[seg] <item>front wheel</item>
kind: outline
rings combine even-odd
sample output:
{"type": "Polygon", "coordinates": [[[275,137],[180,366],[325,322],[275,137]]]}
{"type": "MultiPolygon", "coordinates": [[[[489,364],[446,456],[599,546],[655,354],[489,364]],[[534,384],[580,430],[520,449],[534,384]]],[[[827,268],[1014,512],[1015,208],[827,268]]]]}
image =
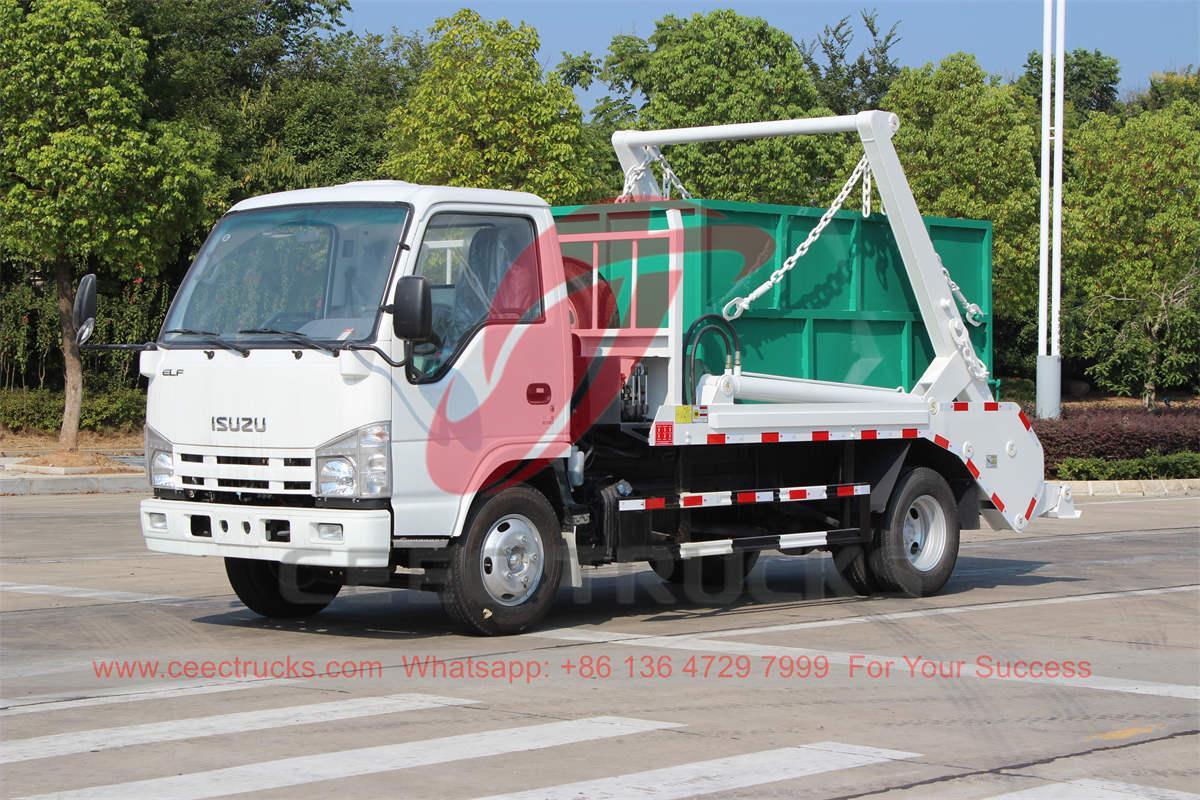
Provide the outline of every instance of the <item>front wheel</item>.
{"type": "Polygon", "coordinates": [[[452,617],[475,632],[485,635],[504,635],[518,633],[537,623],[548,613],[555,599],[562,572],[562,544],[559,520],[546,498],[532,487],[523,485],[507,488],[483,500],[473,511],[465,532],[452,548],[441,594],[442,605],[452,617]]]}
{"type": "Polygon", "coordinates": [[[956,563],[959,547],[960,532],[956,500],[948,484],[940,474],[928,468],[920,467],[904,473],[897,482],[884,515],[884,525],[877,533],[876,547],[869,554],[870,573],[887,588],[897,590],[911,596],[925,596],[937,593],[949,579],[956,563]]]}
{"type": "Polygon", "coordinates": [[[330,570],[321,567],[299,566],[261,560],[227,557],[225,561],[226,572],[231,586],[240,600],[251,610],[263,616],[273,618],[302,618],[318,613],[328,606],[339,592],[342,582],[330,574],[330,570]]]}

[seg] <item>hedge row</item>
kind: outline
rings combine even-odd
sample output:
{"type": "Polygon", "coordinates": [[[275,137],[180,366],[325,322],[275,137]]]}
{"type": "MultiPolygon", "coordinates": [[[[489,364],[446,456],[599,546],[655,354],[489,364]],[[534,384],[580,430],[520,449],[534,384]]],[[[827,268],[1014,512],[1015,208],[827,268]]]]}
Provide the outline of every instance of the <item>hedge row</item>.
{"type": "Polygon", "coordinates": [[[1067,459],[1093,458],[1110,460],[1139,459],[1152,453],[1200,452],[1200,408],[1192,407],[1165,409],[1153,414],[1137,408],[1093,408],[1065,410],[1062,418],[1055,420],[1034,420],[1034,430],[1043,445],[1047,470],[1052,472],[1067,459]]]}
{"type": "MultiPolygon", "coordinates": [[[[63,393],[46,390],[0,390],[0,425],[5,430],[27,433],[35,432],[57,433],[61,425],[63,406],[63,393]]],[[[85,392],[81,414],[80,428],[87,430],[118,430],[127,431],[140,430],[144,423],[145,393],[138,389],[122,389],[103,393],[85,392]]]]}
{"type": "Polygon", "coordinates": [[[1111,460],[1100,458],[1066,458],[1058,466],[1058,476],[1064,480],[1129,480],[1194,478],[1200,475],[1200,452],[1181,452],[1167,455],[1154,454],[1134,459],[1111,460]]]}

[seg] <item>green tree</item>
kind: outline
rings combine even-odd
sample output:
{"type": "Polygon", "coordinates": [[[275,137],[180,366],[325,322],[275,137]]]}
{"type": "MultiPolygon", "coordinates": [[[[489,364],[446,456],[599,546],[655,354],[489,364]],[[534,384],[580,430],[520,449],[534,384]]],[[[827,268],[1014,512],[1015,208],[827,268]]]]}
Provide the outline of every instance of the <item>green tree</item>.
{"type": "Polygon", "coordinates": [[[414,182],[524,190],[539,194],[551,202],[567,202],[587,195],[595,180],[582,137],[582,114],[571,90],[555,75],[545,75],[537,58],[539,40],[536,31],[525,23],[515,27],[505,20],[489,22],[473,11],[465,10],[438,21],[431,30],[432,39],[428,46],[428,65],[417,80],[407,102],[396,108],[389,119],[388,154],[382,170],[389,175],[414,182]]]}
{"type": "Polygon", "coordinates": [[[425,47],[419,37],[393,34],[389,41],[378,35],[345,33],[307,43],[294,56],[278,66],[274,77],[259,90],[245,90],[240,108],[243,132],[253,144],[237,185],[238,193],[252,194],[374,178],[387,154],[388,115],[401,103],[422,67],[425,47]]]}
{"type": "Polygon", "coordinates": [[[1145,90],[1134,94],[1127,103],[1126,112],[1133,114],[1148,110],[1156,110],[1168,107],[1177,100],[1185,100],[1196,105],[1200,105],[1200,72],[1194,66],[1190,65],[1184,69],[1177,71],[1156,72],[1151,76],[1149,87],[1145,90]]]}
{"type": "MultiPolygon", "coordinates": [[[[1064,98],[1078,112],[1111,112],[1117,105],[1120,69],[1118,60],[1097,50],[1090,51],[1079,48],[1065,54],[1064,98]]],[[[1034,50],[1027,55],[1024,71],[1015,84],[1022,93],[1040,102],[1042,90],[1042,55],[1034,50]]]]}
{"type": "MultiPolygon", "coordinates": [[[[638,112],[638,125],[659,128],[757,121],[827,115],[804,62],[803,53],[790,36],[759,18],[742,16],[728,9],[684,18],[668,15],[657,21],[655,31],[647,40],[625,34],[612,39],[602,75],[620,103],[645,98],[638,112]]],[[[842,181],[847,140],[824,136],[764,140],[734,144],[724,142],[673,147],[667,154],[674,169],[693,195],[762,202],[828,203],[842,181]]]]}
{"type": "MultiPolygon", "coordinates": [[[[592,164],[596,165],[596,181],[591,194],[577,198],[582,201],[596,201],[617,196],[622,191],[624,182],[619,162],[611,143],[611,136],[617,130],[637,127],[637,108],[627,94],[602,96],[593,106],[588,119],[584,121],[582,134],[583,146],[592,164]]],[[[562,52],[562,60],[555,70],[567,87],[586,89],[603,77],[603,62],[586,51],[578,55],[562,52]]]]}
{"type": "Polygon", "coordinates": [[[1123,121],[1111,115],[1095,115],[1068,139],[1073,170],[1066,188],[1066,281],[1082,285],[1086,304],[1083,310],[1083,351],[1093,362],[1088,371],[1102,388],[1126,394],[1140,394],[1149,408],[1162,389],[1196,387],[1200,382],[1200,192],[1195,171],[1200,161],[1200,106],[1180,100],[1163,109],[1144,113],[1123,121]]]}
{"type": "Polygon", "coordinates": [[[879,25],[877,12],[862,10],[860,15],[871,39],[870,45],[851,62],[848,52],[854,38],[854,32],[848,15],[832,26],[827,26],[814,41],[803,46],[803,58],[824,104],[838,114],[850,114],[878,107],[900,70],[898,63],[891,57],[890,50],[901,40],[897,34],[898,23],[894,23],[885,33],[879,25]],[[817,60],[818,51],[825,62],[817,60]]]}
{"type": "Polygon", "coordinates": [[[84,268],[97,270],[112,280],[128,281],[154,273],[163,250],[172,246],[200,208],[202,193],[213,176],[208,165],[215,152],[212,138],[187,126],[158,123],[144,118],[145,97],[140,85],[146,62],[144,42],[134,32],[122,33],[101,6],[90,0],[39,0],[26,11],[17,0],[0,0],[0,85],[6,86],[0,111],[0,257],[49,277],[55,288],[65,364],[66,398],[59,445],[76,450],[82,390],[82,369],[71,313],[75,278],[84,268]]]}
{"type": "Polygon", "coordinates": [[[1038,239],[1038,181],[1035,163],[1039,140],[1031,105],[1011,86],[1002,85],[997,78],[987,76],[971,55],[959,53],[946,57],[940,64],[902,70],[885,98],[884,107],[897,113],[902,122],[894,141],[918,205],[924,214],[985,219],[993,221],[994,305],[1003,336],[997,336],[997,366],[1007,374],[1030,371],[1036,348],[1030,345],[1025,353],[1012,345],[1028,343],[1036,315],[1038,239]]]}

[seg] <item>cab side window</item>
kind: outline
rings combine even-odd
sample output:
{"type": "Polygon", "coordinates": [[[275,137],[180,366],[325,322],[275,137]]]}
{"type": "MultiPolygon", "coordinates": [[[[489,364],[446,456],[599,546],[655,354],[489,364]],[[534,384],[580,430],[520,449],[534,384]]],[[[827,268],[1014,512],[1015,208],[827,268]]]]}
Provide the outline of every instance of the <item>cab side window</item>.
{"type": "Polygon", "coordinates": [[[542,299],[534,223],[526,217],[452,212],[435,215],[427,227],[418,255],[415,274],[425,276],[430,283],[433,306],[433,341],[414,346],[411,369],[419,380],[437,380],[448,368],[467,343],[484,324],[519,324],[535,322],[543,318],[542,299]]]}

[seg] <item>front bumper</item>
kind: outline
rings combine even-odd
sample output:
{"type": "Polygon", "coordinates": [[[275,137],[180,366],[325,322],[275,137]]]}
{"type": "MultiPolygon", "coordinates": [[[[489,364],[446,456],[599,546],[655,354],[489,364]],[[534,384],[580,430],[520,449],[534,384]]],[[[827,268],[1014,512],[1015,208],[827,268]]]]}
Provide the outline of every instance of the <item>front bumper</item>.
{"type": "Polygon", "coordinates": [[[326,509],[236,505],[152,499],[143,501],[140,506],[141,528],[148,548],[153,551],[184,555],[248,558],[301,565],[337,567],[389,567],[392,532],[391,513],[385,509],[326,509]],[[318,524],[341,524],[342,540],[334,541],[318,537],[318,524]],[[201,524],[193,526],[193,517],[209,519],[207,529],[201,524]],[[277,541],[285,524],[289,541],[277,541]],[[207,531],[210,535],[197,535],[196,530],[207,531]]]}

